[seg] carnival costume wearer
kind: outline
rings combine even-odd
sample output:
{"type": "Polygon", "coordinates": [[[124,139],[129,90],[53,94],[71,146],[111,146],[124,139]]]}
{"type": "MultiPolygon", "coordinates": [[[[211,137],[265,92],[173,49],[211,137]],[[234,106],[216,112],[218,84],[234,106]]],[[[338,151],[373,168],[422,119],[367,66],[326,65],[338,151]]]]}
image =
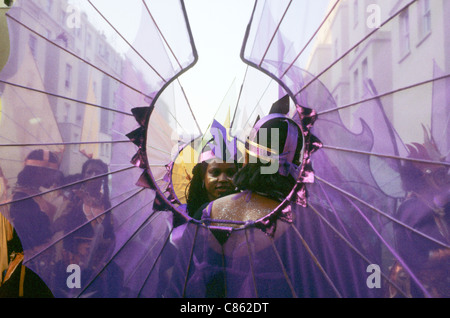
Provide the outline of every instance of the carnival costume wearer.
{"type": "MultiPolygon", "coordinates": [[[[403,185],[408,194],[405,200],[400,206],[397,212],[399,221],[444,244],[450,244],[450,185],[447,167],[417,162],[405,162],[402,168],[402,175],[403,185]]],[[[430,296],[438,298],[450,298],[450,249],[422,236],[412,232],[402,226],[395,226],[396,241],[400,255],[407,263],[412,272],[421,283],[430,296]]],[[[425,297],[424,292],[400,263],[396,262],[391,271],[391,278],[411,297],[425,297]]],[[[423,145],[419,144],[407,145],[410,153],[408,158],[437,161],[443,161],[443,156],[438,153],[437,148],[431,140],[427,139],[423,145]]],[[[394,287],[390,285],[388,297],[399,297],[399,293],[394,287]]]]}
{"type": "Polygon", "coordinates": [[[210,130],[213,136],[203,148],[199,156],[198,163],[192,170],[193,177],[187,188],[187,210],[190,216],[198,220],[201,218],[203,207],[211,201],[218,198],[235,192],[235,188],[232,179],[239,167],[239,153],[237,150],[236,138],[229,142],[227,136],[226,128],[214,120],[210,130]]]}
{"type": "Polygon", "coordinates": [[[6,274],[4,281],[4,285],[1,287],[0,296],[5,297],[52,297],[52,294],[42,280],[32,271],[22,264],[24,257],[24,248],[32,256],[35,249],[47,243],[52,236],[52,232],[50,228],[51,221],[57,208],[49,202],[42,196],[37,195],[42,192],[41,187],[49,188],[54,184],[56,179],[59,175],[59,161],[56,155],[51,152],[44,150],[35,150],[30,153],[26,159],[24,165],[24,169],[19,173],[17,185],[13,191],[12,202],[10,209],[10,215],[14,228],[13,238],[9,243],[8,249],[11,253],[12,260],[6,274]],[[21,216],[26,213],[26,218],[21,216]]]}
{"type": "MultiPolygon", "coordinates": [[[[246,145],[247,157],[244,167],[238,171],[234,178],[234,182],[240,192],[219,198],[207,204],[202,211],[202,221],[206,224],[217,240],[216,244],[224,244],[228,238],[226,228],[239,228],[247,223],[261,218],[271,213],[289,193],[298,178],[303,140],[300,127],[287,116],[280,114],[273,114],[263,118],[256,124],[246,145]],[[281,151],[266,140],[271,140],[271,132],[267,134],[268,138],[262,143],[257,143],[263,141],[259,137],[260,128],[282,128],[274,134],[280,146],[281,151]],[[271,174],[265,175],[260,171],[265,169],[276,168],[271,174]]],[[[210,251],[202,272],[197,272],[189,278],[189,282],[204,293],[205,297],[227,297],[227,290],[225,272],[217,270],[223,266],[223,252],[219,249],[214,253],[210,251]]],[[[280,278],[274,273],[260,278],[270,285],[280,278]]],[[[235,280],[235,284],[241,284],[250,278],[244,274],[239,282],[235,280]]],[[[238,263],[234,268],[236,276],[240,270],[238,263]]],[[[262,241],[260,248],[264,250],[265,246],[262,241]]],[[[247,273],[244,269],[241,273],[247,273]]]]}
{"type": "Polygon", "coordinates": [[[208,223],[210,219],[227,221],[231,227],[240,227],[249,221],[255,221],[265,216],[274,210],[287,196],[294,186],[300,174],[300,168],[303,139],[300,127],[290,118],[282,114],[272,114],[263,118],[256,123],[246,143],[247,158],[245,166],[237,173],[234,179],[235,184],[242,193],[226,197],[221,200],[211,202],[207,209],[204,209],[202,219],[208,223]],[[262,129],[267,129],[266,138],[261,138],[262,129]]]}
{"type": "MultiPolygon", "coordinates": [[[[75,264],[79,265],[83,272],[82,280],[88,281],[94,273],[100,271],[105,261],[113,251],[115,239],[113,219],[110,212],[111,208],[107,175],[108,171],[108,166],[102,161],[98,159],[89,159],[83,164],[80,179],[84,181],[81,186],[76,188],[72,188],[71,202],[68,206],[61,219],[57,221],[59,228],[68,228],[64,224],[74,224],[77,230],[64,241],[64,253],[62,261],[59,265],[64,268],[71,264],[75,264]]],[[[120,287],[121,282],[121,271],[112,260],[110,270],[105,272],[104,275],[116,275],[115,284],[120,287]]],[[[109,297],[118,297],[118,290],[112,286],[99,286],[100,291],[109,297]]],[[[59,279],[63,284],[66,280],[61,276],[59,279]]]]}
{"type": "MultiPolygon", "coordinates": [[[[228,140],[226,128],[214,119],[210,130],[213,137],[203,148],[198,158],[198,162],[193,169],[193,178],[188,186],[187,201],[187,210],[190,216],[195,220],[200,220],[204,209],[211,201],[223,196],[236,193],[236,189],[233,183],[233,177],[240,167],[241,154],[237,149],[236,139],[228,140]]],[[[219,273],[210,276],[209,270],[212,268],[219,268],[222,264],[222,257],[218,254],[210,255],[204,271],[196,273],[189,281],[196,286],[196,290],[206,297],[212,297],[216,298],[225,297],[224,289],[216,287],[223,285],[223,273],[219,271],[219,273]]],[[[167,284],[165,297],[183,297],[182,291],[175,287],[180,285],[172,281],[167,284]]],[[[176,271],[184,268],[185,264],[182,262],[177,262],[170,259],[171,265],[176,271]]],[[[182,255],[185,251],[178,247],[177,255],[182,255]]],[[[197,258],[199,251],[195,251],[193,258],[197,258]]],[[[181,237],[187,234],[184,232],[178,235],[181,237]]],[[[175,277],[176,281],[180,277],[175,277]]]]}
{"type": "Polygon", "coordinates": [[[108,166],[100,160],[90,159],[83,164],[81,176],[82,181],[91,178],[93,179],[86,182],[78,189],[73,190],[74,196],[72,197],[73,201],[69,212],[65,215],[72,220],[68,222],[75,222],[75,224],[82,224],[93,219],[94,223],[84,227],[78,231],[76,236],[82,240],[94,238],[95,226],[101,224],[104,226],[104,236],[108,238],[113,238],[112,229],[112,221],[108,213],[103,213],[111,207],[109,196],[109,191],[107,183],[107,177],[100,176],[108,172],[108,166]]]}

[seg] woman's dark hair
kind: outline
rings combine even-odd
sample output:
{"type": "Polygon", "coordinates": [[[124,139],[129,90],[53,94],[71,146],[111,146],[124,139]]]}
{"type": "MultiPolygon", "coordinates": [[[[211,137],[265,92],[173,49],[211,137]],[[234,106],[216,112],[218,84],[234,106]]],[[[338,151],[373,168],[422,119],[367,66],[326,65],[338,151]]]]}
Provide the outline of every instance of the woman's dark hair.
{"type": "Polygon", "coordinates": [[[186,195],[188,216],[193,217],[196,211],[203,205],[209,201],[208,195],[206,190],[203,185],[204,178],[208,167],[208,162],[202,162],[195,165],[192,171],[193,176],[188,186],[188,191],[186,195]]]}
{"type": "MultiPolygon", "coordinates": [[[[186,194],[185,192],[187,204],[187,211],[189,216],[193,217],[200,207],[210,201],[207,191],[204,186],[204,180],[209,163],[212,159],[211,157],[205,161],[203,161],[195,165],[192,171],[193,176],[187,188],[188,190],[186,194]]],[[[229,158],[233,158],[237,170],[243,165],[239,163],[240,156],[240,152],[236,151],[233,155],[222,140],[222,148],[214,147],[217,141],[211,139],[206,143],[201,152],[202,154],[212,150],[215,152],[221,149],[222,153],[217,156],[219,160],[228,161],[229,158]]]]}
{"type": "MultiPolygon", "coordinates": [[[[270,166],[271,162],[262,161],[258,158],[253,157],[248,164],[238,171],[234,178],[234,183],[239,190],[249,190],[260,193],[278,200],[282,200],[291,192],[297,181],[290,175],[286,176],[281,175],[277,172],[272,174],[265,174],[261,173],[261,168],[270,166]]],[[[284,149],[288,131],[288,123],[286,118],[275,118],[265,123],[261,128],[265,128],[267,132],[267,138],[259,138],[259,134],[257,134],[259,145],[268,148],[272,148],[272,128],[278,129],[279,141],[278,139],[280,152],[284,149]]],[[[303,142],[302,133],[299,127],[295,124],[298,129],[297,136],[298,136],[293,163],[300,166],[300,159],[303,142]]]]}
{"type": "MultiPolygon", "coordinates": [[[[101,160],[99,159],[89,159],[82,165],[81,179],[84,179],[86,176],[86,171],[90,165],[96,165],[100,167],[103,174],[108,172],[108,165],[101,160]]],[[[109,195],[108,178],[107,176],[103,176],[102,178],[101,176],[102,183],[102,187],[103,193],[102,202],[105,208],[107,209],[111,207],[110,199],[109,195]]]]}
{"type": "Polygon", "coordinates": [[[20,186],[30,187],[33,188],[37,188],[44,184],[45,180],[49,180],[49,178],[53,178],[56,180],[52,180],[56,183],[60,177],[59,171],[54,169],[45,167],[45,163],[56,165],[59,163],[58,157],[52,152],[48,152],[49,156],[47,160],[48,161],[44,161],[44,150],[41,149],[32,151],[27,157],[26,161],[34,160],[42,163],[43,166],[25,165],[24,169],[18,174],[18,178],[17,183],[20,186]]]}
{"type": "Polygon", "coordinates": [[[108,166],[102,160],[98,159],[89,159],[83,164],[82,168],[82,172],[81,173],[82,177],[84,177],[86,173],[86,171],[89,165],[94,164],[95,164],[102,168],[101,169],[103,173],[107,173],[108,171],[108,166]]]}

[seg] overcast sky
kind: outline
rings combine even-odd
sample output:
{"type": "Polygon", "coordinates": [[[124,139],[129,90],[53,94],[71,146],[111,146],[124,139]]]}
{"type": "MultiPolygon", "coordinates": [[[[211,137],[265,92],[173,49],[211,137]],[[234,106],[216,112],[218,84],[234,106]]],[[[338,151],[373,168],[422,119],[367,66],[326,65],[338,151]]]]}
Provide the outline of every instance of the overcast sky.
{"type": "Polygon", "coordinates": [[[246,66],[240,58],[240,52],[244,37],[246,28],[250,19],[254,4],[254,0],[186,0],[185,3],[188,16],[199,57],[198,63],[189,71],[180,77],[180,81],[186,91],[192,107],[200,126],[203,128],[210,123],[222,101],[230,88],[234,80],[240,85],[245,71],[246,66]]]}

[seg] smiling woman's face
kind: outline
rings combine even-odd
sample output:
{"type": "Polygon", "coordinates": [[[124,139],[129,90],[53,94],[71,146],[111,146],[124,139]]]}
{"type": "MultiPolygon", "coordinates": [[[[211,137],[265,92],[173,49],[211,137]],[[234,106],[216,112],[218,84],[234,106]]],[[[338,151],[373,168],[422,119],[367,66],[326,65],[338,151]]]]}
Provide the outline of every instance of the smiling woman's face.
{"type": "Polygon", "coordinates": [[[234,163],[222,163],[212,162],[208,164],[204,180],[205,188],[208,194],[208,197],[210,201],[214,200],[223,195],[233,190],[234,186],[232,181],[233,177],[237,171],[234,163]]]}

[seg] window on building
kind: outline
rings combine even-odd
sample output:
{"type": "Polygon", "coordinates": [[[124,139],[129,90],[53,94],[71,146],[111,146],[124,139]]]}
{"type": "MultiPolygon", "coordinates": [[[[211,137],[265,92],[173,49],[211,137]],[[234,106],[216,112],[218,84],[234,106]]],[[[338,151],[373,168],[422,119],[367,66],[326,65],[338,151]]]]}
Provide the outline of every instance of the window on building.
{"type": "Polygon", "coordinates": [[[83,31],[81,26],[73,28],[75,29],[75,33],[78,38],[81,38],[82,36],[82,31],[83,31]]]}
{"type": "Polygon", "coordinates": [[[72,67],[70,64],[66,64],[65,77],[65,87],[67,88],[71,88],[72,69],[72,67]]]}
{"type": "Polygon", "coordinates": [[[67,18],[66,20],[67,12],[65,10],[61,10],[60,16],[61,20],[62,21],[60,21],[62,25],[66,25],[67,18]]]}
{"type": "Polygon", "coordinates": [[[100,155],[104,157],[109,157],[110,153],[109,154],[110,150],[110,145],[107,143],[102,143],[100,146],[100,155]]]}
{"type": "Polygon", "coordinates": [[[421,0],[420,3],[420,10],[421,14],[420,18],[420,22],[419,24],[421,28],[421,30],[420,30],[422,38],[424,37],[431,32],[431,15],[430,0],[421,0]]]}
{"type": "Polygon", "coordinates": [[[335,54],[334,58],[337,59],[338,59],[339,55],[338,42],[337,38],[336,40],[335,38],[334,45],[334,56],[335,54]]]}
{"type": "Polygon", "coordinates": [[[32,35],[30,35],[29,38],[29,42],[28,42],[31,53],[34,56],[32,57],[36,57],[37,41],[36,37],[32,35]]]}
{"type": "Polygon", "coordinates": [[[399,31],[400,37],[399,41],[400,45],[400,53],[401,57],[405,56],[406,55],[410,52],[410,35],[409,16],[409,12],[407,7],[400,15],[399,17],[400,23],[400,33],[399,31]]]}
{"type": "MultiPolygon", "coordinates": [[[[73,142],[81,141],[81,138],[79,133],[74,132],[73,135],[73,142]]],[[[77,154],[79,154],[79,151],[80,149],[78,145],[74,145],[73,147],[72,145],[72,151],[77,154]]]]}
{"type": "Polygon", "coordinates": [[[70,118],[70,113],[71,107],[69,103],[65,103],[65,108],[63,122],[68,123],[70,118]]]}
{"type": "Polygon", "coordinates": [[[97,53],[101,56],[102,56],[104,48],[103,43],[100,42],[98,45],[98,51],[97,53]]]}
{"type": "Polygon", "coordinates": [[[359,9],[358,0],[354,0],[353,5],[353,21],[355,27],[358,23],[359,17],[359,9]]]}
{"type": "Polygon", "coordinates": [[[363,88],[365,84],[365,83],[369,78],[368,62],[367,58],[365,58],[362,63],[361,68],[362,74],[362,78],[363,88]]]}
{"type": "Polygon", "coordinates": [[[105,156],[105,144],[102,143],[98,146],[101,146],[99,147],[100,149],[100,156],[105,156]]]}
{"type": "Polygon", "coordinates": [[[92,43],[91,45],[92,39],[91,35],[88,31],[86,34],[86,43],[88,47],[91,47],[92,43]]]}
{"type": "Polygon", "coordinates": [[[99,47],[98,52],[99,56],[108,61],[109,55],[109,53],[107,45],[103,43],[99,43],[99,47]]]}
{"type": "Polygon", "coordinates": [[[358,69],[356,69],[353,74],[354,90],[354,99],[355,101],[359,99],[359,74],[358,69]]]}

